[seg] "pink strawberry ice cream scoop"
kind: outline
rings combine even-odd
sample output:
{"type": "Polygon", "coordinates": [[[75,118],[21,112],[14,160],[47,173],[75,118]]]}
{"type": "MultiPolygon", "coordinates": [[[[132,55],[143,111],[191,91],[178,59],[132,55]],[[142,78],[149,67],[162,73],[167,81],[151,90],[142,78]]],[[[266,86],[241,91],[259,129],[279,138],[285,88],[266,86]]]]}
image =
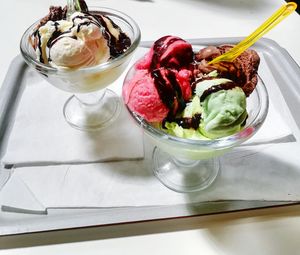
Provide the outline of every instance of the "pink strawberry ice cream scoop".
{"type": "Polygon", "coordinates": [[[125,84],[123,88],[123,96],[125,103],[133,112],[137,112],[143,118],[150,122],[158,122],[163,120],[167,115],[169,111],[167,107],[162,102],[159,95],[154,83],[153,79],[150,74],[147,70],[137,70],[134,77],[125,84]]]}
{"type": "Polygon", "coordinates": [[[185,102],[190,99],[192,93],[189,81],[192,72],[187,70],[182,70],[178,72],[175,70],[171,70],[164,68],[160,68],[152,71],[151,73],[147,70],[136,70],[135,74],[123,87],[123,96],[125,103],[132,111],[137,113],[142,117],[149,122],[161,122],[170,114],[176,114],[177,110],[182,110],[185,106],[185,102]]]}
{"type": "Polygon", "coordinates": [[[185,108],[186,104],[190,99],[192,95],[191,82],[193,75],[190,65],[193,60],[193,53],[191,45],[179,37],[171,36],[165,36],[155,42],[148,53],[134,65],[135,73],[133,77],[127,81],[123,87],[123,97],[126,104],[130,110],[137,113],[149,122],[161,122],[169,116],[174,116],[185,108]]]}

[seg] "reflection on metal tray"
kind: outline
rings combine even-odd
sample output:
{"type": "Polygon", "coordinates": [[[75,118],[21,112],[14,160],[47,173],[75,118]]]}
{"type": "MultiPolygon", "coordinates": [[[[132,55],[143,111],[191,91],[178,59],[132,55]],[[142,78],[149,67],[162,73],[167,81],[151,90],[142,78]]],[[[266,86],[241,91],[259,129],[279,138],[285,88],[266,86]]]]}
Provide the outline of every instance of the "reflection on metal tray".
{"type": "MultiPolygon", "coordinates": [[[[46,215],[0,212],[0,235],[5,235],[43,231],[114,224],[134,222],[152,220],[176,218],[219,213],[233,211],[268,207],[291,204],[290,202],[247,201],[217,201],[194,204],[170,206],[157,206],[137,207],[94,209],[49,209],[46,215]]],[[[300,100],[300,87],[298,83],[300,79],[300,68],[287,52],[272,40],[266,39],[262,39],[252,47],[263,53],[266,61],[275,79],[277,80],[283,95],[298,127],[300,130],[300,110],[299,106],[300,100]]],[[[22,95],[22,79],[27,67],[20,56],[17,56],[11,64],[11,66],[0,91],[0,160],[3,155],[5,149],[7,134],[14,120],[14,113],[18,106],[19,99],[22,95]]],[[[194,45],[204,46],[211,45],[216,45],[228,43],[233,44],[238,42],[243,38],[209,38],[207,39],[192,39],[188,40],[194,45]]],[[[0,169],[0,188],[5,182],[9,176],[10,171],[6,169],[0,169]]],[[[152,42],[142,42],[140,46],[148,48],[152,45],[152,42]]]]}

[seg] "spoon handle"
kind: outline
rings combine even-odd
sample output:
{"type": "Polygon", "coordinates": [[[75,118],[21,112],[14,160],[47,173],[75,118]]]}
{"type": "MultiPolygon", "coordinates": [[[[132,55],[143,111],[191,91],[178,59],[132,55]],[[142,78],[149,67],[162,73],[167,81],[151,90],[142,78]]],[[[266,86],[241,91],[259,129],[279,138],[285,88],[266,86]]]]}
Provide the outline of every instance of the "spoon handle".
{"type": "Polygon", "coordinates": [[[77,11],[81,11],[80,4],[78,0],[67,0],[67,11],[66,15],[67,20],[70,20],[71,15],[75,12],[77,11]]]}
{"type": "Polygon", "coordinates": [[[231,62],[236,58],[243,52],[251,46],[270,30],[279,23],[290,14],[297,8],[297,4],[293,2],[288,2],[290,3],[287,3],[282,6],[276,11],[260,26],[252,33],[247,37],[227,52],[209,62],[208,64],[215,64],[219,62],[224,61],[231,62]]]}

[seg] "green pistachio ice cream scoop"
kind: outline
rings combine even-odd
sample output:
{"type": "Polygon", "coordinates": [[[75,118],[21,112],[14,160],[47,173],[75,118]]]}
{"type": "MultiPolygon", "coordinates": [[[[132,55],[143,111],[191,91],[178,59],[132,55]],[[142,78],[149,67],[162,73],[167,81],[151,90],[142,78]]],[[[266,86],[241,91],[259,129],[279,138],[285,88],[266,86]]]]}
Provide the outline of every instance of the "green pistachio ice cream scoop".
{"type": "Polygon", "coordinates": [[[235,133],[240,130],[247,117],[246,104],[246,96],[242,89],[231,84],[231,81],[227,79],[214,79],[212,80],[206,80],[198,83],[196,89],[196,93],[200,98],[202,110],[202,120],[200,126],[200,132],[205,136],[209,138],[214,139],[230,135],[235,133]],[[207,95],[203,94],[211,89],[211,88],[215,91],[207,95]],[[220,90],[216,91],[219,84],[223,84],[220,90]],[[228,86],[224,86],[224,84],[228,84],[228,86]]]}

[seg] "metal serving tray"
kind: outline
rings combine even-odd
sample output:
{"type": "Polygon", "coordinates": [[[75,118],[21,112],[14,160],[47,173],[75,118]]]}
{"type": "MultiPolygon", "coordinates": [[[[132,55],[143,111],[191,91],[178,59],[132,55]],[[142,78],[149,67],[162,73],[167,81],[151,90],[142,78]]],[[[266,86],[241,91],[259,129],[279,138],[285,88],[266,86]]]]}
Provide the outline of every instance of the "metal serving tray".
{"type": "MultiPolygon", "coordinates": [[[[54,230],[96,226],[125,223],[144,221],[188,217],[234,211],[296,204],[289,202],[247,201],[219,201],[215,202],[208,202],[189,205],[136,207],[120,208],[90,209],[56,209],[48,210],[47,215],[14,213],[0,211],[0,235],[9,235],[54,230]]],[[[252,47],[262,53],[275,79],[280,85],[280,89],[284,98],[297,125],[300,131],[300,69],[296,62],[292,59],[288,52],[273,41],[269,39],[262,39],[252,47]]],[[[3,155],[8,137],[8,131],[13,123],[16,109],[24,87],[22,81],[25,72],[28,67],[23,61],[21,56],[17,56],[12,62],[0,91],[0,160],[3,155]]],[[[235,37],[237,38],[221,38],[193,39],[187,40],[196,46],[203,46],[225,44],[225,43],[236,44],[244,38],[235,37]]],[[[10,171],[9,169],[0,168],[0,189],[9,177],[10,171]]],[[[151,48],[152,42],[142,42],[139,47],[151,48]]]]}

